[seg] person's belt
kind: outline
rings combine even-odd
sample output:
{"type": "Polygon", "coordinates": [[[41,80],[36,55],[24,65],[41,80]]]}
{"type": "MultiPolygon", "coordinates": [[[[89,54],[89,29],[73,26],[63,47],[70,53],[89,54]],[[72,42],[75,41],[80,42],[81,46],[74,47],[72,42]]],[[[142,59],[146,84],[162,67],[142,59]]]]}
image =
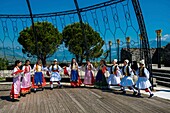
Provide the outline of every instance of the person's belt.
{"type": "Polygon", "coordinates": [[[60,72],[57,70],[53,70],[53,72],[60,72]]]}

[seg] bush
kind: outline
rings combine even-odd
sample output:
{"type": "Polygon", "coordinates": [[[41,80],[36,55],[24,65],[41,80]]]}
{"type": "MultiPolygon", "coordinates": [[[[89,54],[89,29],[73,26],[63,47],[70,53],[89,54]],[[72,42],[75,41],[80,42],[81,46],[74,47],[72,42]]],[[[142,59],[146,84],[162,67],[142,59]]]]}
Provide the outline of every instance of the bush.
{"type": "Polygon", "coordinates": [[[6,70],[8,65],[8,61],[2,58],[0,58],[0,70],[6,70]]]}

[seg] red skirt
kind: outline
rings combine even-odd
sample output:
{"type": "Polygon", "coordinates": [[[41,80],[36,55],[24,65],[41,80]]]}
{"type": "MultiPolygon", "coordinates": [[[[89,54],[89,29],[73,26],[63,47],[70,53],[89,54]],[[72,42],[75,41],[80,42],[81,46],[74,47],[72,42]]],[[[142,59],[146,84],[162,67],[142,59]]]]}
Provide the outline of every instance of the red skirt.
{"type": "Polygon", "coordinates": [[[81,85],[82,83],[82,82],[79,76],[78,77],[78,81],[72,81],[70,82],[72,87],[76,87],[81,85]]]}
{"type": "Polygon", "coordinates": [[[13,99],[18,99],[20,95],[21,94],[14,94],[14,84],[12,84],[12,86],[10,94],[10,98],[13,99]]]}
{"type": "Polygon", "coordinates": [[[43,78],[42,79],[43,81],[41,85],[36,85],[34,81],[34,75],[32,78],[32,88],[40,88],[46,86],[46,81],[44,77],[44,75],[42,76],[43,78]]]}

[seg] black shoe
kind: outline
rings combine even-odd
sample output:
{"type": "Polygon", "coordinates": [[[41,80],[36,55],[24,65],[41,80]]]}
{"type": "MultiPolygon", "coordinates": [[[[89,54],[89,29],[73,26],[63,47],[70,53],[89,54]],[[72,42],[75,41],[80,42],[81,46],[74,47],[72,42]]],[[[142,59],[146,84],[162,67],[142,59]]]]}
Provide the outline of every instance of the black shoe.
{"type": "Polygon", "coordinates": [[[138,93],[137,96],[140,97],[141,95],[141,93],[138,93]]]}
{"type": "Polygon", "coordinates": [[[62,85],[57,86],[60,88],[62,88],[62,85]]]}
{"type": "Polygon", "coordinates": [[[53,90],[53,88],[50,88],[50,90],[53,90]]]}
{"type": "Polygon", "coordinates": [[[118,90],[121,91],[123,91],[123,89],[118,90]]]}
{"type": "Polygon", "coordinates": [[[23,97],[26,97],[26,94],[22,94],[23,97]]]}
{"type": "Polygon", "coordinates": [[[133,93],[133,95],[134,97],[137,93],[135,90],[133,93]]]}
{"type": "Polygon", "coordinates": [[[36,93],[36,89],[34,89],[34,93],[36,93]]]}
{"type": "Polygon", "coordinates": [[[126,91],[123,91],[122,94],[126,94],[126,91]]]}
{"type": "Polygon", "coordinates": [[[154,96],[154,94],[149,94],[151,95],[147,98],[150,98],[154,96]]]}
{"type": "Polygon", "coordinates": [[[42,91],[44,91],[44,87],[42,87],[42,91]]]}
{"type": "Polygon", "coordinates": [[[143,98],[141,95],[141,93],[139,93],[138,92],[137,97],[142,98],[143,98]]]}

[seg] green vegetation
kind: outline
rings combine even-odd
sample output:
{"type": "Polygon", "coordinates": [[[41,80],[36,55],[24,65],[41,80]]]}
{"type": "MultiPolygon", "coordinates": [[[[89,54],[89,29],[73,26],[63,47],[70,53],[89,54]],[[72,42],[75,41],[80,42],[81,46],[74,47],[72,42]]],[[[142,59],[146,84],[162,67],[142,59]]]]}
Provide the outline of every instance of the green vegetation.
{"type": "Polygon", "coordinates": [[[8,61],[2,58],[0,58],[0,70],[6,70],[8,66],[8,61]]]}
{"type": "Polygon", "coordinates": [[[50,57],[56,52],[57,48],[62,42],[62,37],[57,28],[54,27],[51,23],[47,22],[38,22],[34,24],[36,33],[37,40],[37,44],[36,42],[36,38],[34,36],[33,30],[32,26],[28,27],[20,32],[20,37],[19,35],[18,41],[23,47],[23,53],[26,54],[28,55],[26,56],[35,56],[40,59],[42,60],[43,65],[46,65],[46,59],[50,57]],[[38,49],[38,53],[37,51],[38,49]]]}
{"type": "Polygon", "coordinates": [[[98,33],[95,31],[93,29],[89,24],[83,24],[83,27],[85,31],[86,39],[86,41],[82,34],[82,30],[80,24],[81,23],[74,23],[69,25],[68,25],[63,29],[62,33],[63,39],[64,44],[65,42],[65,47],[68,47],[68,50],[76,56],[76,60],[80,63],[82,63],[83,59],[92,59],[97,58],[101,56],[103,52],[102,46],[104,45],[104,42],[98,33]],[[85,56],[88,55],[88,58],[85,56]]]}

